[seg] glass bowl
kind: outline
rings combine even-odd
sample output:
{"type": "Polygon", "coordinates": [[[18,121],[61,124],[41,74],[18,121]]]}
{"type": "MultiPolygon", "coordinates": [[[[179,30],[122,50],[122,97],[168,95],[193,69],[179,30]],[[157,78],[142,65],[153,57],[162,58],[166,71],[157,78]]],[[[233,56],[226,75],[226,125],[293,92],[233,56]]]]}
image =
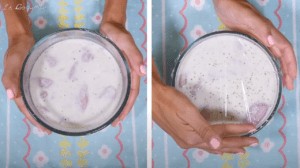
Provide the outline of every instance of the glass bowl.
{"type": "Polygon", "coordinates": [[[255,39],[245,34],[229,31],[220,31],[211,33],[199,38],[194,42],[177,58],[175,66],[172,73],[172,86],[186,95],[194,104],[199,110],[204,118],[212,124],[226,124],[231,123],[235,124],[250,123],[256,126],[256,131],[250,133],[245,135],[250,135],[255,133],[264,127],[272,117],[277,109],[280,101],[282,88],[280,71],[277,63],[267,48],[255,39]]]}
{"type": "Polygon", "coordinates": [[[36,43],[29,53],[24,62],[21,73],[21,90],[24,102],[29,112],[41,125],[54,132],[65,135],[78,136],[93,133],[102,129],[109,125],[119,116],[127,101],[130,90],[130,74],[129,67],[121,51],[112,41],[100,34],[84,29],[66,29],[46,36],[36,43]]]}

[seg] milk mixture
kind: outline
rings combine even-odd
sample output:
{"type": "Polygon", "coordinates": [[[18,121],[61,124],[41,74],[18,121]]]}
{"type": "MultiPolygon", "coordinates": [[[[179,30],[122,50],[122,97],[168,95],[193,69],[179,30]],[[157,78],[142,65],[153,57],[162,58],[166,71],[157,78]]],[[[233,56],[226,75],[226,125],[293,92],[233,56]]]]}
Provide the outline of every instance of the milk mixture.
{"type": "Polygon", "coordinates": [[[42,115],[41,117],[57,124],[63,125],[66,127],[83,127],[102,124],[112,117],[118,109],[121,101],[123,84],[121,71],[118,64],[112,55],[105,49],[101,46],[91,41],[80,39],[69,39],[54,44],[43,52],[34,65],[30,78],[30,91],[35,106],[42,115]]]}
{"type": "Polygon", "coordinates": [[[258,127],[264,123],[272,112],[277,101],[279,92],[279,80],[276,67],[267,54],[260,46],[242,35],[224,33],[211,36],[198,43],[188,51],[181,61],[176,74],[175,83],[175,87],[186,95],[200,110],[203,116],[212,123],[252,123],[258,127]]]}

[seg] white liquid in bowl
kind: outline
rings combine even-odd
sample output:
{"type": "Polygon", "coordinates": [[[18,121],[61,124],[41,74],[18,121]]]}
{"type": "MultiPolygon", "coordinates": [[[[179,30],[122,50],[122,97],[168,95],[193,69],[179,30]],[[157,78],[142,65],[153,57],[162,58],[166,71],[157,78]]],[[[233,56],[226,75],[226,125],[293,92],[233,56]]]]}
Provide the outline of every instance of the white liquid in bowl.
{"type": "Polygon", "coordinates": [[[83,39],[68,39],[57,43],[46,49],[37,60],[32,69],[30,77],[30,93],[34,104],[36,108],[40,113],[40,118],[48,124],[65,131],[69,129],[80,131],[85,131],[105,123],[117,112],[124,98],[124,83],[120,67],[113,56],[103,47],[91,41],[83,39]]]}
{"type": "Polygon", "coordinates": [[[175,81],[175,87],[186,95],[200,110],[202,115],[213,124],[222,123],[251,123],[259,127],[269,118],[277,103],[280,90],[280,82],[275,64],[266,51],[259,45],[245,36],[231,33],[222,33],[209,36],[195,43],[185,54],[180,63],[176,72],[175,81]]]}

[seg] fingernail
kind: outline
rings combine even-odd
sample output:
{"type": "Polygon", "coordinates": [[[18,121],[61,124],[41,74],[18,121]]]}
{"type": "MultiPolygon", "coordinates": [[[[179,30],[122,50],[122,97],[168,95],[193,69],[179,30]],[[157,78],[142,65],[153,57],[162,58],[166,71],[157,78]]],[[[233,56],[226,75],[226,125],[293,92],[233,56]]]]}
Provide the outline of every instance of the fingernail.
{"type": "Polygon", "coordinates": [[[145,65],[141,65],[140,68],[140,72],[145,75],[146,75],[146,69],[145,65]]]}
{"type": "Polygon", "coordinates": [[[7,91],[7,96],[9,99],[13,99],[14,98],[14,94],[12,90],[11,89],[7,89],[6,93],[7,91]]]}
{"type": "Polygon", "coordinates": [[[219,140],[216,139],[216,138],[212,138],[214,139],[211,139],[210,143],[213,148],[216,149],[220,146],[220,144],[219,140]]]}
{"type": "Polygon", "coordinates": [[[273,38],[270,34],[267,38],[269,44],[270,44],[272,47],[275,43],[273,38]]]}
{"type": "Polygon", "coordinates": [[[249,133],[251,133],[256,131],[256,129],[253,129],[248,132],[249,133]]]}
{"type": "Polygon", "coordinates": [[[254,143],[250,145],[250,147],[254,147],[258,145],[258,143],[254,143]]]}

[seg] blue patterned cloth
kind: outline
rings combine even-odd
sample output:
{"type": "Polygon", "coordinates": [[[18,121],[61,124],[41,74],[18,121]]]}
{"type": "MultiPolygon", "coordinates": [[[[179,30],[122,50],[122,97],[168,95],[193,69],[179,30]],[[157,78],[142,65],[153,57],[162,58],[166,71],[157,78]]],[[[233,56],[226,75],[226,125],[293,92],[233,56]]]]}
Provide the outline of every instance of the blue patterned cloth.
{"type": "MultiPolygon", "coordinates": [[[[153,161],[154,167],[176,168],[191,167],[216,168],[216,167],[229,168],[256,168],[260,167],[269,168],[275,168],[284,167],[293,168],[300,167],[300,158],[299,154],[300,144],[300,113],[299,104],[300,84],[298,77],[296,86],[293,91],[288,91],[284,88],[283,97],[278,111],[268,125],[255,135],[260,141],[260,146],[248,148],[246,154],[240,155],[236,155],[226,154],[222,156],[212,155],[200,149],[196,149],[184,150],[179,148],[170,136],[169,136],[156,125],[153,128],[153,161]]],[[[174,0],[163,0],[161,1],[153,1],[153,13],[152,17],[153,21],[153,54],[155,61],[164,80],[170,83],[171,76],[171,72],[174,66],[174,60],[179,54],[182,48],[192,43],[195,39],[204,34],[223,29],[224,27],[217,17],[211,0],[183,0],[174,2],[174,0]]],[[[300,38],[300,1],[292,0],[280,1],[282,0],[249,0],[253,5],[268,18],[272,21],[275,26],[280,28],[280,30],[290,41],[294,46],[295,51],[299,56],[299,42],[297,42],[300,38]]]]}
{"type": "MultiPolygon", "coordinates": [[[[146,85],[142,77],[139,96],[135,104],[133,109],[122,123],[115,128],[110,126],[100,132],[91,135],[80,137],[69,137],[53,133],[49,136],[43,134],[30,124],[19,111],[14,102],[11,102],[11,106],[10,113],[6,113],[9,109],[6,103],[6,92],[1,84],[0,89],[0,167],[8,166],[13,168],[36,167],[109,167],[146,167],[146,127],[146,85]]],[[[32,22],[32,29],[37,40],[48,34],[64,28],[80,27],[98,31],[102,16],[104,1],[96,0],[31,0],[28,5],[32,22]]],[[[132,34],[138,47],[145,58],[146,54],[146,38],[145,33],[146,4],[143,0],[137,1],[133,0],[129,0],[127,14],[127,28],[132,34]]],[[[3,71],[3,58],[8,45],[3,12],[0,12],[0,75],[3,71]]]]}

